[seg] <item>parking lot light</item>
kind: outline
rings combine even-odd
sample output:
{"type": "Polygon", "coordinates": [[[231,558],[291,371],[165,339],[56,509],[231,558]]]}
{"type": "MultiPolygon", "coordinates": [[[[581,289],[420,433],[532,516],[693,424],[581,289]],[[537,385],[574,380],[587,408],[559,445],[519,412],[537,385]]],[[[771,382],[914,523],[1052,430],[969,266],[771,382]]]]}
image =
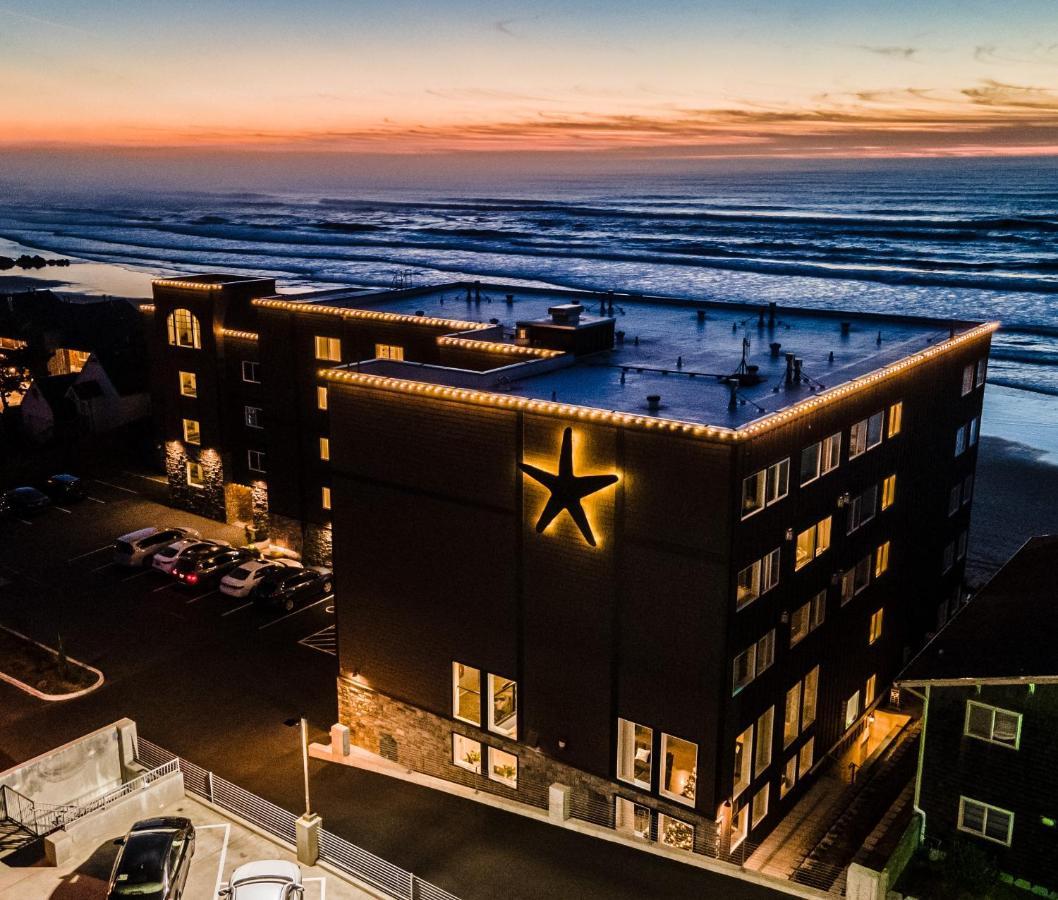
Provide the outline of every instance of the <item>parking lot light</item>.
{"type": "Polygon", "coordinates": [[[310,866],[315,865],[319,856],[319,836],[322,826],[320,817],[311,811],[309,783],[307,718],[303,716],[285,720],[284,724],[290,727],[300,727],[300,740],[302,757],[305,799],[305,813],[296,821],[297,856],[300,864],[310,866]]]}

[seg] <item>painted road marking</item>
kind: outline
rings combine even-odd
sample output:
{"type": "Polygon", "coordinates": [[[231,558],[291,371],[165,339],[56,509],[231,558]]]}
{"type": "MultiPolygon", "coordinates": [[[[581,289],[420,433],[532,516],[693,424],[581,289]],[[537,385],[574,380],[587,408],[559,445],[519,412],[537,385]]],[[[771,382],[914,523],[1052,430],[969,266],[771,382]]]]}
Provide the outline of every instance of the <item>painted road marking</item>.
{"type": "Polygon", "coordinates": [[[300,644],[328,655],[337,656],[337,644],[336,627],[332,624],[321,630],[304,638],[298,642],[300,644]]]}
{"type": "Polygon", "coordinates": [[[258,627],[258,631],[263,630],[300,613],[332,599],[334,595],[330,594],[323,597],[313,603],[288,613],[281,617],[258,627]]]}
{"type": "Polygon", "coordinates": [[[18,517],[18,521],[30,527],[33,523],[27,520],[18,517]]]}
{"type": "Polygon", "coordinates": [[[230,834],[231,825],[227,823],[221,824],[195,825],[196,832],[220,828],[224,829],[224,834],[223,841],[218,861],[217,876],[215,882],[214,897],[219,897],[221,888],[227,885],[223,878],[223,873],[226,862],[226,857],[230,834]]]}
{"type": "Polygon", "coordinates": [[[66,514],[72,514],[71,510],[62,507],[54,504],[53,508],[57,510],[66,514]]]}
{"type": "Polygon", "coordinates": [[[99,479],[91,479],[95,482],[130,494],[139,494],[137,491],[124,487],[99,479]]]}
{"type": "Polygon", "coordinates": [[[144,576],[152,574],[155,570],[149,568],[144,570],[129,577],[121,579],[123,583],[140,578],[144,576]]]}
{"type": "Polygon", "coordinates": [[[221,614],[223,618],[230,615],[253,605],[253,601],[250,601],[243,604],[225,612],[221,614]]]}
{"type": "Polygon", "coordinates": [[[303,881],[306,885],[311,882],[319,882],[320,886],[320,900],[326,900],[326,877],[304,877],[303,881]]]}
{"type": "Polygon", "coordinates": [[[92,573],[98,572],[111,567],[116,567],[116,564],[112,562],[108,562],[95,568],[89,571],[92,573]]]}
{"type": "Polygon", "coordinates": [[[104,551],[112,549],[112,545],[106,545],[68,559],[67,562],[70,563],[77,561],[104,551]]]}
{"type": "Polygon", "coordinates": [[[88,495],[86,499],[99,504],[105,504],[106,501],[96,498],[92,496],[88,495]]]}
{"type": "Polygon", "coordinates": [[[158,592],[169,589],[175,586],[173,583],[162,584],[159,588],[152,589],[152,592],[158,592]]]}
{"type": "Polygon", "coordinates": [[[191,598],[184,602],[189,605],[214,594],[219,592],[219,588],[215,588],[209,591],[191,598]]]}

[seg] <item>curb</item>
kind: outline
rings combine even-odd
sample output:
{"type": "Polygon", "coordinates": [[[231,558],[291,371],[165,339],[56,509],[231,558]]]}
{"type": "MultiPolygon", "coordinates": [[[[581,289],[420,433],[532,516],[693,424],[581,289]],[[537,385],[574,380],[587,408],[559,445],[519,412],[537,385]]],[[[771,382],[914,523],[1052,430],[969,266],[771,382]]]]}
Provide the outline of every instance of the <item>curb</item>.
{"type": "MultiPolygon", "coordinates": [[[[40,691],[11,676],[0,670],[0,679],[37,698],[47,702],[59,702],[79,698],[99,688],[105,681],[105,677],[100,670],[79,660],[68,656],[67,661],[97,675],[97,681],[90,686],[77,691],[65,694],[48,694],[40,691]]],[[[0,629],[21,638],[58,657],[58,651],[25,635],[13,629],[0,625],[0,629]]]]}

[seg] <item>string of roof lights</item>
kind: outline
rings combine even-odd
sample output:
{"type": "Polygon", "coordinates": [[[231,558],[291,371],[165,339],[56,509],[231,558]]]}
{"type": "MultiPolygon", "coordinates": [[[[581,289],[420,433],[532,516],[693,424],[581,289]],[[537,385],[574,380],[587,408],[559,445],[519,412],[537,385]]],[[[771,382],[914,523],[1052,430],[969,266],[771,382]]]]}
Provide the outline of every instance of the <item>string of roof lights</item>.
{"type": "Polygon", "coordinates": [[[453,331],[475,331],[495,328],[491,324],[395,313],[355,308],[337,307],[295,302],[274,298],[257,298],[252,301],[253,305],[263,308],[303,313],[314,313],[354,319],[362,319],[403,324],[413,324],[447,328],[453,331]]]}

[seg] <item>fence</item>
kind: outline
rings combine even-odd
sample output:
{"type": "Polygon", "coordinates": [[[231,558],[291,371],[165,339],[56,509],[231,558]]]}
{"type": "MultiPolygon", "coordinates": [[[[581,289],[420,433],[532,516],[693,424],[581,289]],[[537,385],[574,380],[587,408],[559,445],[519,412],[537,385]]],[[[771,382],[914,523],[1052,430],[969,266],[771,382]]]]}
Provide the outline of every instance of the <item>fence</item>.
{"type": "MultiPolygon", "coordinates": [[[[141,737],[138,741],[138,758],[153,768],[170,765],[184,773],[185,789],[219,807],[235,814],[288,843],[295,844],[297,816],[184,759],[141,737]]],[[[321,830],[319,843],[320,857],[335,867],[376,888],[396,900],[460,900],[456,896],[326,830],[321,830]]]]}

